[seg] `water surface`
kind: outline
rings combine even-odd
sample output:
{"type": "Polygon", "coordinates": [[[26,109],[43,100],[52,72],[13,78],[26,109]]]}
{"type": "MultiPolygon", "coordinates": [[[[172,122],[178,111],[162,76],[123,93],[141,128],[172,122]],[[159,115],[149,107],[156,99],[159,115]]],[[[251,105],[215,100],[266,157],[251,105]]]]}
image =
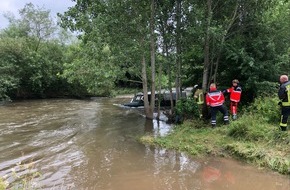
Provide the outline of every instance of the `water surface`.
{"type": "Polygon", "coordinates": [[[172,127],[164,122],[150,121],[146,120],[142,114],[142,110],[121,107],[117,104],[128,102],[129,98],[95,98],[88,100],[56,99],[13,102],[0,107],[0,176],[7,176],[10,183],[15,182],[16,177],[12,175],[13,171],[20,176],[30,176],[40,171],[41,176],[33,179],[33,187],[43,189],[65,189],[120,190],[200,190],[207,189],[222,190],[226,189],[237,190],[289,190],[290,184],[289,176],[283,176],[273,172],[257,168],[234,160],[221,158],[207,158],[203,160],[199,160],[190,157],[185,154],[142,145],[137,141],[138,137],[148,132],[158,135],[166,135],[172,127]]]}

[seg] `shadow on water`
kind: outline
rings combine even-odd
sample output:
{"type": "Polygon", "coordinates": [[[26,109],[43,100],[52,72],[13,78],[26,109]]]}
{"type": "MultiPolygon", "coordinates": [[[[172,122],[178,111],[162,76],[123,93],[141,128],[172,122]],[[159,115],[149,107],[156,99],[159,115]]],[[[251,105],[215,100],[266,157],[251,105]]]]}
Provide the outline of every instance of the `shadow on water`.
{"type": "Polygon", "coordinates": [[[164,121],[148,120],[142,115],[142,110],[126,108],[116,105],[129,100],[125,98],[96,98],[91,100],[46,100],[15,102],[0,107],[0,176],[8,176],[7,180],[11,183],[21,179],[13,177],[13,173],[23,177],[31,175],[39,171],[42,175],[33,179],[32,187],[42,189],[55,189],[134,190],[184,190],[214,189],[219,190],[229,189],[242,190],[254,189],[273,190],[289,190],[290,182],[288,176],[284,176],[271,172],[254,168],[246,164],[229,159],[217,158],[194,159],[183,153],[143,145],[138,142],[137,137],[145,133],[151,133],[156,136],[165,135],[173,128],[164,121]],[[16,164],[24,166],[29,165],[29,169],[16,164]]]}

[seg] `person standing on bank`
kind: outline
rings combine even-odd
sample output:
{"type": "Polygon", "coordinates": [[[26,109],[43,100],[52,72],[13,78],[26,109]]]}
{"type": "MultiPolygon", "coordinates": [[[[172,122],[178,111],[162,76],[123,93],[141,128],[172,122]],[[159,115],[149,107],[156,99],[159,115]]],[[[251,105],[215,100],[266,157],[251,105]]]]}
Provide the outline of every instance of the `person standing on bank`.
{"type": "Polygon", "coordinates": [[[235,78],[232,82],[232,87],[229,88],[223,91],[225,93],[229,93],[230,95],[230,108],[233,120],[236,120],[237,118],[238,104],[240,101],[242,90],[241,86],[239,85],[239,81],[236,79],[235,78]]]}
{"type": "Polygon", "coordinates": [[[194,94],[194,98],[198,106],[199,116],[201,119],[203,116],[202,112],[204,101],[204,94],[202,88],[202,84],[197,84],[199,85],[195,85],[196,90],[194,94]]]}
{"type": "Polygon", "coordinates": [[[223,93],[219,90],[218,91],[215,83],[213,83],[210,85],[210,89],[209,91],[206,95],[206,102],[207,106],[210,106],[211,114],[211,122],[212,128],[215,128],[216,126],[216,116],[218,111],[220,111],[223,115],[224,124],[228,124],[229,123],[228,112],[225,106],[223,105],[225,100],[223,93]]]}
{"type": "Polygon", "coordinates": [[[290,114],[290,81],[288,81],[288,76],[286,75],[281,75],[280,78],[280,82],[281,84],[278,92],[278,96],[280,100],[279,105],[281,105],[281,116],[280,127],[282,131],[286,131],[287,129],[287,121],[290,114]]]}

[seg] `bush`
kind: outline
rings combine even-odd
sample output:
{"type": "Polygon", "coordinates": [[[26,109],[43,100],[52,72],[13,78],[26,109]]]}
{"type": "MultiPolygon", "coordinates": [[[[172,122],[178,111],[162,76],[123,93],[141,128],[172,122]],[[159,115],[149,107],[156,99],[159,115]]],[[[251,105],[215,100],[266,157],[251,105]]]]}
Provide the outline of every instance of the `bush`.
{"type": "Polygon", "coordinates": [[[277,91],[277,89],[279,85],[277,82],[263,81],[261,82],[257,82],[255,83],[256,93],[259,97],[271,96],[275,96],[277,91]],[[276,93],[273,93],[274,92],[276,93]]]}
{"type": "Polygon", "coordinates": [[[256,98],[253,104],[247,108],[247,112],[252,112],[260,117],[264,119],[268,122],[277,124],[280,120],[280,108],[278,105],[279,100],[278,98],[268,97],[258,97],[260,98],[256,98]]]}
{"type": "Polygon", "coordinates": [[[177,116],[182,117],[182,120],[190,119],[194,118],[198,118],[199,116],[198,106],[196,102],[195,102],[193,98],[186,98],[188,99],[183,98],[179,100],[178,100],[176,104],[175,109],[176,115],[179,115],[177,116]]]}

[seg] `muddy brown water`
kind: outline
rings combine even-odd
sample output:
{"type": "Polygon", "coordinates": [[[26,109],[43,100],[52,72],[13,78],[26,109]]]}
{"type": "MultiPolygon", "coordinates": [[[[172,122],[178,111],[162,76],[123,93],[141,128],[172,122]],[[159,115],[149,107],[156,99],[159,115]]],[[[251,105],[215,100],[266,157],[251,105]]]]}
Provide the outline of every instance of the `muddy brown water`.
{"type": "Polygon", "coordinates": [[[190,157],[186,154],[142,145],[137,140],[138,136],[148,132],[157,135],[166,135],[173,127],[163,122],[150,122],[144,118],[140,109],[125,108],[118,105],[129,101],[127,97],[121,98],[93,98],[89,100],[56,99],[48,100],[17,101],[0,106],[0,177],[4,176],[9,183],[17,182],[21,184],[21,177],[27,178],[37,172],[42,174],[33,178],[31,185],[32,189],[37,189],[116,190],[201,190],[205,189],[222,190],[226,189],[235,190],[290,190],[290,178],[264,169],[259,169],[238,161],[222,158],[207,158],[200,160],[190,157]]]}

